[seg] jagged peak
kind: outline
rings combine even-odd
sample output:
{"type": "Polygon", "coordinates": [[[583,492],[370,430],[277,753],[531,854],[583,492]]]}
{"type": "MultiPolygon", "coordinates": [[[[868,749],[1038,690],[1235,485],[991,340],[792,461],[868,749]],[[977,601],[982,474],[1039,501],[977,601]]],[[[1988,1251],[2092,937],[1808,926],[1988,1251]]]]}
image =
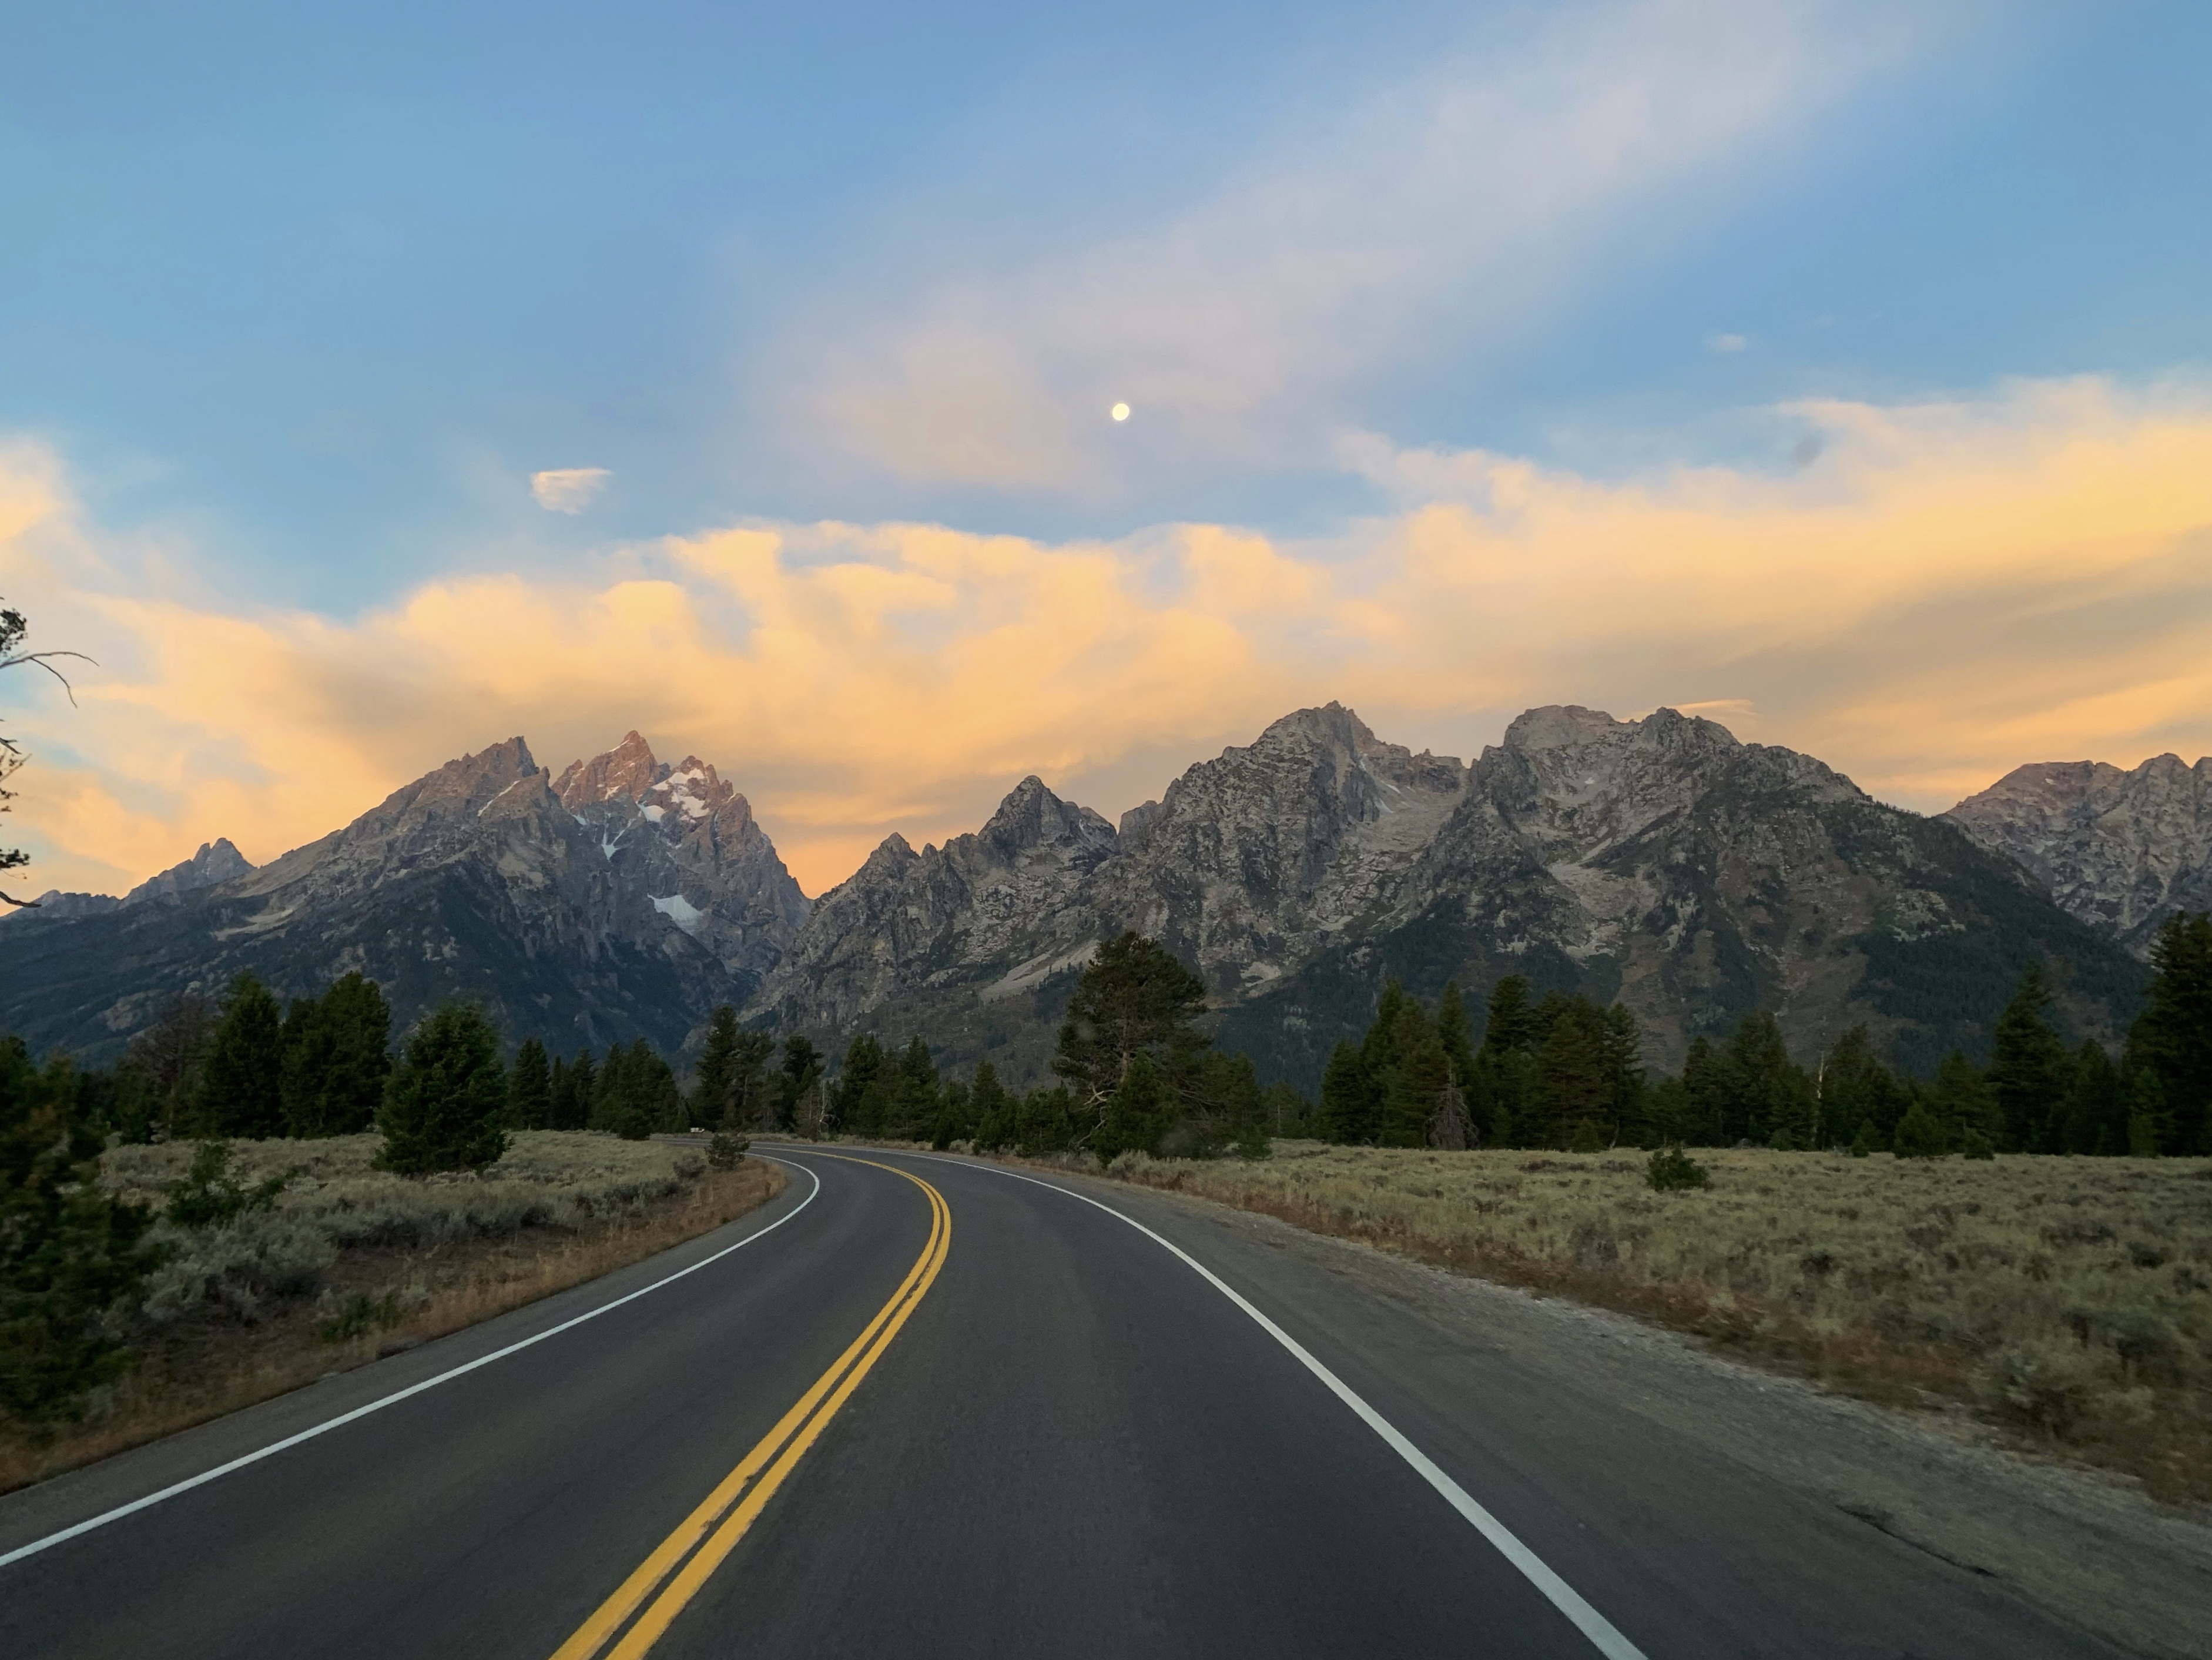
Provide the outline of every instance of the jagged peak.
{"type": "Polygon", "coordinates": [[[979,833],[981,838],[1008,854],[1051,842],[1091,847],[1109,844],[1116,839],[1114,827],[1095,811],[1057,796],[1034,774],[1026,776],[1007,794],[979,833]]]}
{"type": "Polygon", "coordinates": [[[1325,704],[1295,710],[1271,723],[1256,739],[1254,747],[1273,746],[1288,741],[1320,742],[1359,750],[1376,745],[1379,740],[1353,710],[1334,700],[1325,704]]]}
{"type": "Polygon", "coordinates": [[[226,836],[203,844],[191,858],[163,871],[129,891],[120,903],[130,903],[161,895],[179,893],[218,885],[252,873],[256,868],[226,836]]]}
{"type": "Polygon", "coordinates": [[[613,748],[587,760],[573,761],[553,783],[553,792],[572,812],[583,806],[623,797],[636,802],[668,775],[670,769],[657,762],[648,742],[634,728],[613,748]]]}

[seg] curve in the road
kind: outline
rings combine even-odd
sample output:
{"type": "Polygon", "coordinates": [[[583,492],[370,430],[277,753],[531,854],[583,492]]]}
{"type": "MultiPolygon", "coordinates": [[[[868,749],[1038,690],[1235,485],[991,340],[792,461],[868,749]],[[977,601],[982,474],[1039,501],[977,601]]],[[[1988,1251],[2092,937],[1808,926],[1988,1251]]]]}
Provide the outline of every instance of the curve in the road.
{"type": "MultiPolygon", "coordinates": [[[[1610,1660],[1646,1660],[1641,1651],[1455,1481],[1311,1353],[1238,1292],[1179,1246],[1122,1211],[1072,1189],[991,1164],[914,1153],[906,1156],[984,1170],[1064,1195],[1111,1215],[1149,1238],[1185,1264],[1247,1316],[1310,1372],[1467,1521],[1610,1660]]],[[[572,1660],[565,1650],[556,1660],[572,1660]]]]}
{"type": "Polygon", "coordinates": [[[862,1332],[784,1416],[555,1654],[552,1660],[591,1660],[671,1574],[676,1575],[615,1646],[609,1660],[640,1660],[734,1548],[787,1476],[891,1343],[936,1279],[951,1249],[951,1212],[940,1191],[921,1177],[878,1161],[823,1155],[892,1171],[921,1188],[931,1205],[932,1220],[928,1240],[908,1275],[862,1332]]]}
{"type": "Polygon", "coordinates": [[[673,1284],[750,1244],[797,1218],[821,1193],[820,1178],[811,1170],[771,1159],[774,1163],[804,1171],[813,1184],[806,1197],[783,1215],[728,1246],[639,1289],[592,1308],[556,1325],[353,1408],[196,1475],[0,1554],[1,1568],[159,1505],[539,1344],[673,1284]]]}

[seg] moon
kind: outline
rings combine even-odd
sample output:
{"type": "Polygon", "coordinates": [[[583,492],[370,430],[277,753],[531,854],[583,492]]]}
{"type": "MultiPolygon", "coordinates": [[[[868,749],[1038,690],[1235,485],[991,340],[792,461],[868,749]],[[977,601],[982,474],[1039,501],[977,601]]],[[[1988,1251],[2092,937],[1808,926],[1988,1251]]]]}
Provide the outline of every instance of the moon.
{"type": "Polygon", "coordinates": [[[1126,422],[1129,418],[1131,412],[1130,405],[1125,402],[1117,402],[1111,407],[1109,413],[1112,419],[1117,423],[1126,422]]]}

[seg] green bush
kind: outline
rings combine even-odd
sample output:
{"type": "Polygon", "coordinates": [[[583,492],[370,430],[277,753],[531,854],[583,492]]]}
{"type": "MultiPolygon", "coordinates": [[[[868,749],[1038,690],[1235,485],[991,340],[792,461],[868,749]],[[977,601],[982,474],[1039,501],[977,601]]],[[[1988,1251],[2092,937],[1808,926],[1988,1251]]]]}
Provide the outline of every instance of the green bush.
{"type": "Polygon", "coordinates": [[[716,1170],[732,1170],[741,1164],[750,1146],[750,1137],[743,1134],[725,1130],[714,1134],[707,1150],[708,1163],[716,1170]]]}
{"type": "Polygon", "coordinates": [[[1646,1183],[1654,1190],[1661,1192],[1707,1188],[1711,1180],[1708,1170],[1692,1160],[1679,1147],[1668,1146],[1652,1152],[1646,1166],[1646,1183]]]}
{"type": "Polygon", "coordinates": [[[227,1171],[234,1152],[228,1143],[218,1140],[200,1143],[187,1176],[168,1185],[162,1220],[177,1228],[195,1230],[227,1225],[248,1211],[269,1209],[289,1182],[289,1173],[273,1177],[249,1189],[241,1187],[227,1171]]]}
{"type": "Polygon", "coordinates": [[[1877,1149],[1871,1119],[1862,1119],[1849,1149],[1850,1155],[1854,1158],[1866,1158],[1877,1149]]]}
{"type": "Polygon", "coordinates": [[[1949,1152],[1949,1139],[1942,1126],[1917,1100],[1899,1123],[1892,1149],[1899,1158],[1940,1158],[1949,1152]]]}
{"type": "Polygon", "coordinates": [[[1977,1128],[1968,1131],[1964,1138],[1961,1149],[1964,1158],[1970,1159],[1993,1160],[1996,1155],[1995,1146],[1988,1136],[1977,1128]]]}

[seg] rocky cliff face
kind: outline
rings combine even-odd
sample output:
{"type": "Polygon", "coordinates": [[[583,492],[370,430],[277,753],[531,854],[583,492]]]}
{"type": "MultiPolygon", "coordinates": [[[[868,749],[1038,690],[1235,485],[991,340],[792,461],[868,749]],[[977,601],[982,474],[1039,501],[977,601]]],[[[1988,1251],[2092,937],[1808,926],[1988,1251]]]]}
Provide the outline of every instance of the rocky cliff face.
{"type": "Polygon", "coordinates": [[[1099,939],[1129,927],[1158,936],[1201,970],[1212,991],[1223,1041],[1255,1053],[1266,1071],[1311,1085],[1334,1041],[1361,1030],[1388,976],[1430,997],[1451,976],[1479,993],[1507,972],[1626,1004],[1639,1018],[1650,1061],[1675,1067],[1694,1036],[1724,1032],[1756,1006],[1777,1009],[1796,1048],[1811,1055],[1863,1020],[1908,1064],[1927,1067],[1954,1044],[1976,1045],[2027,960],[2052,964],[2081,1027],[2109,1031],[2137,976],[2131,964],[1952,826],[1880,805],[1820,762],[1784,749],[1741,744],[1722,727],[1664,710],[1635,722],[1574,707],[1529,710],[1473,766],[1382,743],[1349,711],[1334,705],[1286,716],[1252,744],[1189,769],[1162,797],[1125,815],[1117,835],[1028,779],[982,833],[917,854],[895,836],[817,907],[754,1012],[839,1041],[858,1028],[926,1031],[958,1058],[988,1053],[1017,1074],[1036,1074],[1068,984],[1099,939]],[[1010,833],[1011,821],[1054,824],[1053,832],[1010,833]]]}
{"type": "Polygon", "coordinates": [[[453,762],[400,790],[343,830],[233,879],[130,902],[105,915],[31,920],[0,964],[0,1020],[38,1045],[112,1051],[183,989],[215,994],[239,971],[250,969],[283,994],[302,994],[355,968],[383,982],[402,1025],[444,996],[482,1000],[515,1037],[538,1034],[565,1045],[646,1036],[673,1050],[720,1000],[745,1000],[805,918],[805,903],[742,800],[702,763],[662,767],[634,733],[615,752],[568,768],[558,787],[520,738],[453,762]]]}
{"type": "Polygon", "coordinates": [[[2145,956],[2160,922],[2177,909],[2212,909],[2212,757],[2201,758],[2193,768],[2167,753],[2127,771],[2101,762],[2045,763],[2022,766],[1942,815],[1981,845],[2018,862],[2068,913],[2114,936],[2137,956],[2145,956]]]}
{"type": "Polygon", "coordinates": [[[47,920],[64,920],[108,914],[125,905],[171,897],[231,880],[252,872],[255,868],[227,838],[218,838],[214,843],[204,843],[191,858],[155,875],[122,897],[49,891],[35,903],[47,920]]]}

